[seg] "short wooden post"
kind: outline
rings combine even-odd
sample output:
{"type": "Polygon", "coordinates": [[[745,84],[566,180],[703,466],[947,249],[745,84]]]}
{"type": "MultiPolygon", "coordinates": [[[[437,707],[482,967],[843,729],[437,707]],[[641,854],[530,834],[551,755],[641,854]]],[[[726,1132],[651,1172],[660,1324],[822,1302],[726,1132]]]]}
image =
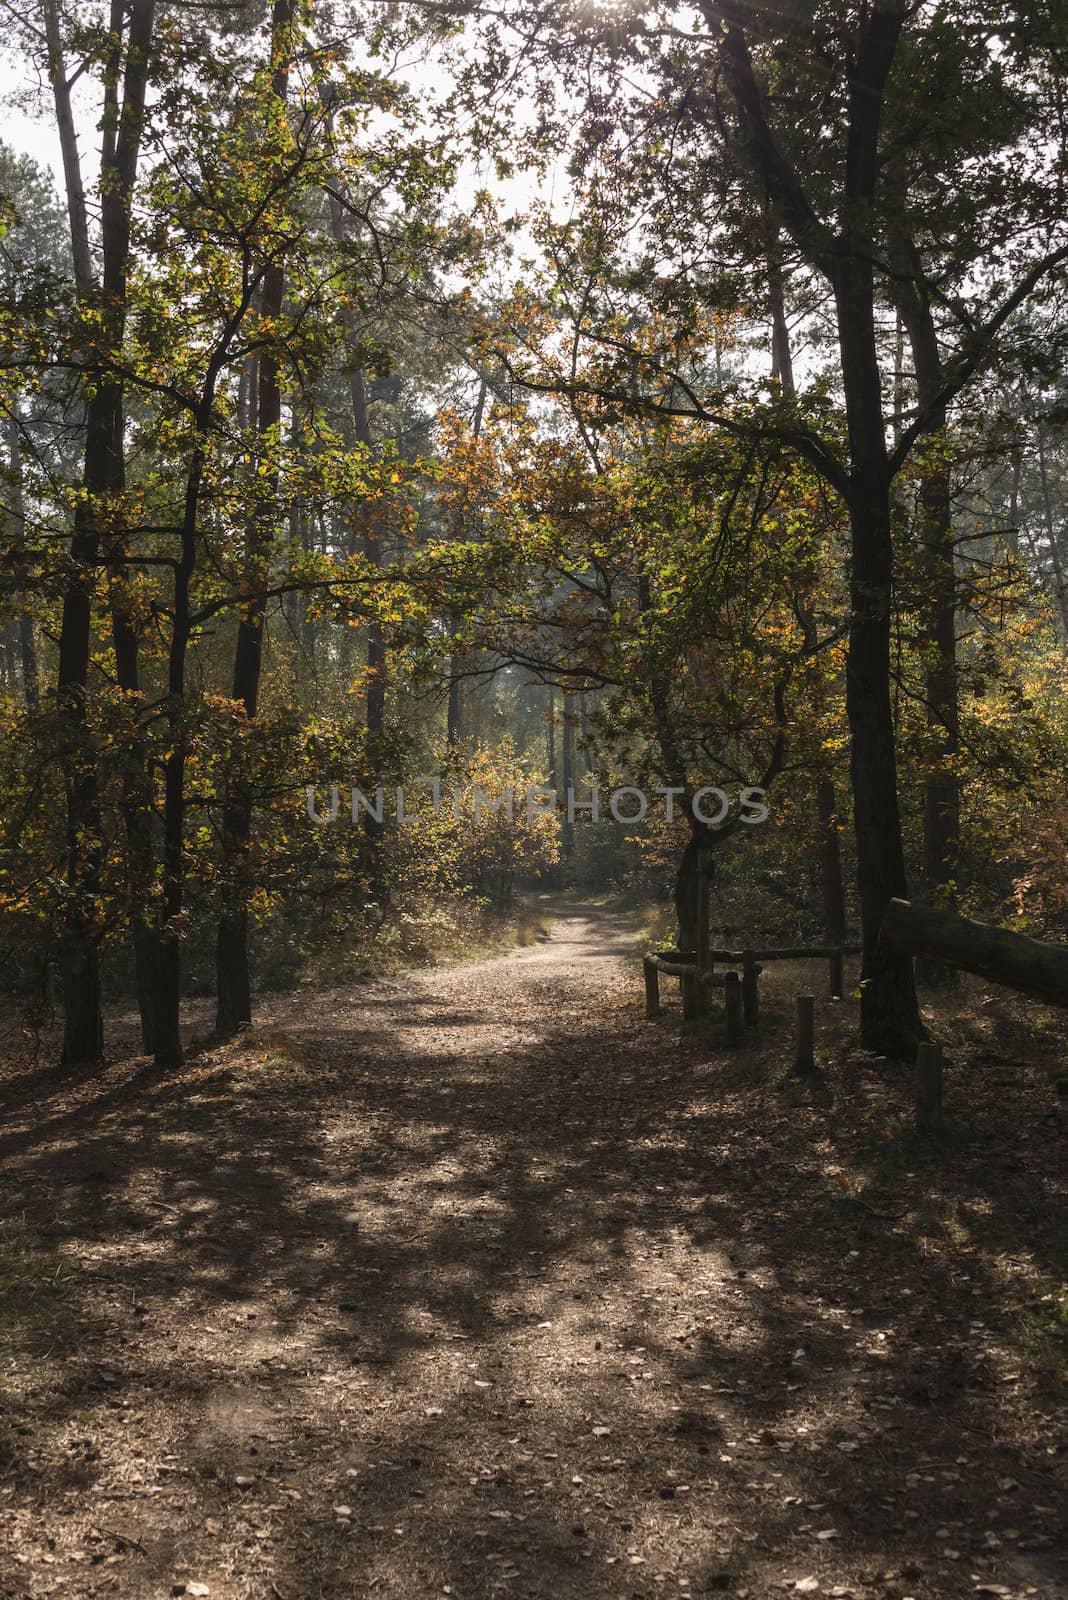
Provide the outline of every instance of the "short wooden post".
{"type": "Polygon", "coordinates": [[[794,1069],[800,1075],[815,1072],[814,1044],[814,995],[798,995],[796,999],[797,1015],[797,1036],[794,1069]]]}
{"type": "Polygon", "coordinates": [[[829,994],[832,999],[841,999],[844,992],[844,955],[839,951],[829,957],[829,994]]]}
{"type": "Polygon", "coordinates": [[[762,969],[756,962],[751,951],[744,951],[743,957],[742,997],[745,1026],[756,1027],[759,1021],[759,1004],[758,979],[762,969]]]}
{"type": "Polygon", "coordinates": [[[646,1018],[653,1019],[660,1015],[659,975],[654,958],[646,956],[643,960],[645,987],[645,996],[646,1018]]]}
{"type": "Polygon", "coordinates": [[[724,985],[727,1039],[728,1045],[735,1046],[741,1042],[743,1033],[743,1017],[742,986],[736,972],[727,971],[724,975],[724,985]]]}
{"type": "Polygon", "coordinates": [[[915,1072],[915,1107],[917,1131],[923,1134],[938,1135],[943,1131],[943,1046],[939,1043],[926,1041],[919,1044],[915,1072]]]}

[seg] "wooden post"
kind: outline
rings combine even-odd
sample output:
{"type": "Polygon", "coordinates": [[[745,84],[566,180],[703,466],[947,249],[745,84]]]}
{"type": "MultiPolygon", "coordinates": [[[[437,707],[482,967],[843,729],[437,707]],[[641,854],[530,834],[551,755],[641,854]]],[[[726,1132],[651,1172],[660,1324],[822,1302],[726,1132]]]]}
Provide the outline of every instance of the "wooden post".
{"type": "Polygon", "coordinates": [[[643,959],[643,965],[645,985],[645,996],[646,1016],[649,1020],[660,1016],[659,974],[654,960],[647,955],[643,959]]]}
{"type": "Polygon", "coordinates": [[[940,1135],[943,1130],[943,1048],[941,1044],[925,1041],[919,1045],[915,1073],[915,1100],[916,1128],[921,1134],[940,1135]]]}
{"type": "Polygon", "coordinates": [[[759,1006],[758,979],[762,969],[756,962],[751,951],[744,951],[743,957],[742,997],[745,1026],[756,1027],[759,1021],[759,1006]]]}
{"type": "Polygon", "coordinates": [[[741,984],[736,972],[726,972],[724,976],[724,984],[727,1038],[728,1045],[735,1046],[741,1042],[743,1031],[743,1010],[741,984]]]}
{"type": "Polygon", "coordinates": [[[794,1071],[800,1074],[808,1074],[815,1071],[814,1047],[814,995],[798,995],[796,999],[797,1013],[797,1035],[794,1071]]]}
{"type": "Polygon", "coordinates": [[[841,999],[844,992],[844,958],[842,952],[839,951],[829,957],[829,994],[832,999],[841,999]]]}

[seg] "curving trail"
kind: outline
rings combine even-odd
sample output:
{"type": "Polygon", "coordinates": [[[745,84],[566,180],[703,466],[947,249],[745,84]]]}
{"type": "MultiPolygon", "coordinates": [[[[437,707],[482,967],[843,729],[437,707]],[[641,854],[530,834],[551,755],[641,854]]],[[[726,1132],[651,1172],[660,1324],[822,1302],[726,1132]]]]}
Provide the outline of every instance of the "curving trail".
{"type": "MultiPolygon", "coordinates": [[[[1065,1456],[1056,1448],[1055,1346],[1022,1340],[1019,1305],[1056,1273],[1056,1096],[1039,1082],[1013,1091],[1019,1119],[1006,1130],[1003,1089],[973,1090],[969,1141],[938,1166],[883,1135],[908,1105],[908,1081],[857,1063],[836,1012],[821,1011],[830,1085],[821,1096],[781,1079],[792,993],[768,986],[763,1037],[740,1054],[642,1018],[629,932],[603,907],[563,901],[548,940],[514,955],[347,990],[276,997],[251,1038],[195,1056],[179,1076],[149,1079],[134,1060],[73,1088],[15,1071],[1,1134],[3,1223],[20,1311],[0,1324],[0,1596],[304,1600],[532,1597],[561,1600],[808,1593],[946,1600],[983,1593],[1065,1595],[1052,1532],[1065,1456]]],[[[1012,1006],[982,1018],[1012,1042],[1012,1006]]]]}

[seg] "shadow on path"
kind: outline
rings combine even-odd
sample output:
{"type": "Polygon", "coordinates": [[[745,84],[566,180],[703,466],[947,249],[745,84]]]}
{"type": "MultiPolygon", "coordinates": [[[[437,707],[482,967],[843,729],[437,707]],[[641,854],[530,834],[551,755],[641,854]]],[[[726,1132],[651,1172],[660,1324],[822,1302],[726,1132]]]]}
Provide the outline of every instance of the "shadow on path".
{"type": "Polygon", "coordinates": [[[18,1310],[4,1326],[3,1513],[12,1550],[26,1557],[0,1596],[105,1593],[109,1573],[123,1596],[166,1596],[174,1583],[205,1582],[213,1599],[331,1600],[349,1595],[608,1597],[787,1591],[936,1597],[1063,1592],[1050,1536],[1064,1462],[1056,1347],[1042,1330],[1042,1296],[1064,1272],[1057,1205],[1064,1108],[1038,1078],[1007,1092],[978,1076],[967,1094],[966,1125],[939,1163],[900,1132],[909,1083],[858,1064],[833,1017],[821,1042],[831,1071],[822,1098],[784,1080],[791,993],[767,985],[763,1034],[740,1054],[641,1020],[627,940],[600,906],[564,905],[549,940],[525,952],[359,991],[277,997],[250,1038],[201,1053],[173,1077],[118,1063],[92,1083],[60,1084],[7,1115],[0,1141],[18,1310]]]}

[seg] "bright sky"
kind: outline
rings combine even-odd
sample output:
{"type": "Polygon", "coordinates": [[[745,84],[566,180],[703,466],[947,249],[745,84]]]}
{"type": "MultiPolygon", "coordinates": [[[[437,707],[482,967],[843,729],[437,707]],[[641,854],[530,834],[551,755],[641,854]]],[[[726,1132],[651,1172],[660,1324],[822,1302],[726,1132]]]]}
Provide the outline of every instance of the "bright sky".
{"type": "MultiPolygon", "coordinates": [[[[0,43],[0,139],[18,152],[30,155],[37,162],[51,170],[60,193],[63,187],[62,161],[54,119],[52,97],[46,84],[37,96],[36,115],[33,102],[38,77],[26,60],[0,43]]],[[[72,97],[85,181],[90,184],[97,169],[99,101],[92,92],[94,84],[88,81],[75,85],[72,97]]],[[[502,183],[497,180],[488,161],[477,171],[473,162],[461,181],[458,199],[462,200],[467,189],[472,195],[479,186],[493,190],[512,209],[528,206],[537,187],[527,175],[519,175],[502,183]]],[[[547,186],[549,196],[567,186],[561,175],[555,175],[547,186]]],[[[432,68],[429,74],[435,88],[440,87],[440,73],[432,68]]]]}
{"type": "Polygon", "coordinates": [[[36,121],[13,102],[13,95],[26,86],[25,72],[20,65],[5,54],[0,60],[0,138],[18,152],[30,155],[40,164],[51,168],[59,185],[60,173],[59,149],[53,124],[47,120],[36,121]]]}

